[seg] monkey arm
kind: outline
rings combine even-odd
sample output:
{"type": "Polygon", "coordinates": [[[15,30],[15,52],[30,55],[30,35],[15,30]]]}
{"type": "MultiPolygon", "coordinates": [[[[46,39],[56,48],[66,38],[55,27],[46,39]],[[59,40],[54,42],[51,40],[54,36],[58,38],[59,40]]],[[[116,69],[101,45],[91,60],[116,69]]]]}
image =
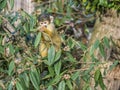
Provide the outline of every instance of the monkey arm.
{"type": "Polygon", "coordinates": [[[51,30],[45,27],[41,27],[43,28],[39,31],[46,33],[49,37],[52,37],[54,34],[54,30],[51,30]]]}
{"type": "Polygon", "coordinates": [[[42,41],[40,44],[39,48],[39,52],[42,58],[46,57],[48,53],[48,48],[49,50],[50,44],[48,42],[42,41]]]}
{"type": "Polygon", "coordinates": [[[62,41],[61,42],[61,38],[57,33],[52,40],[53,40],[53,45],[55,46],[56,50],[56,51],[60,50],[62,41]]]}

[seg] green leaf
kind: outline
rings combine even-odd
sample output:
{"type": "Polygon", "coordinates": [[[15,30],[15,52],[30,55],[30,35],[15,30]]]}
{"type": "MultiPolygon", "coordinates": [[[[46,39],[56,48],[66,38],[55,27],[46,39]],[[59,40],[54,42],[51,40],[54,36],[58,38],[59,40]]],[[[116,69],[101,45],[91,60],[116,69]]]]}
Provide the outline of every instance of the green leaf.
{"type": "Polygon", "coordinates": [[[10,83],[7,90],[13,90],[13,86],[11,81],[10,83]]]}
{"type": "Polygon", "coordinates": [[[97,70],[96,71],[94,77],[95,82],[98,82],[100,76],[100,72],[101,73],[99,69],[97,70]]]}
{"type": "Polygon", "coordinates": [[[72,39],[73,38],[69,38],[68,40],[68,44],[70,48],[73,48],[75,44],[72,39]]]}
{"type": "Polygon", "coordinates": [[[48,68],[50,75],[50,76],[54,76],[54,71],[53,67],[49,66],[48,68]]]}
{"type": "Polygon", "coordinates": [[[29,74],[30,78],[31,81],[33,85],[36,90],[40,90],[40,86],[39,88],[40,82],[40,75],[37,71],[35,67],[31,67],[31,70],[29,74]]]}
{"type": "Polygon", "coordinates": [[[99,0],[99,5],[106,6],[107,6],[108,2],[107,0],[99,0]]]}
{"type": "Polygon", "coordinates": [[[68,61],[73,62],[71,63],[76,62],[75,58],[69,53],[66,53],[67,57],[68,57],[68,61]]]}
{"type": "Polygon", "coordinates": [[[0,3],[0,12],[7,4],[7,0],[2,0],[0,3]]]}
{"type": "Polygon", "coordinates": [[[91,7],[91,3],[89,1],[86,7],[86,10],[89,10],[91,7]]]}
{"type": "Polygon", "coordinates": [[[65,90],[65,83],[66,82],[62,81],[59,83],[58,90],[65,90]]]}
{"type": "Polygon", "coordinates": [[[69,80],[67,80],[66,83],[69,89],[69,90],[73,90],[72,82],[69,80]]]}
{"type": "Polygon", "coordinates": [[[50,64],[51,66],[54,62],[55,54],[55,50],[54,46],[51,46],[48,51],[48,61],[50,64]]]}
{"type": "Polygon", "coordinates": [[[58,26],[60,26],[60,20],[57,18],[55,18],[55,24],[58,26]]]}
{"type": "Polygon", "coordinates": [[[9,45],[10,53],[13,55],[15,51],[13,45],[11,44],[9,45]]]}
{"type": "Polygon", "coordinates": [[[80,74],[79,70],[78,72],[76,72],[71,76],[72,80],[76,80],[80,75],[80,74]]]}
{"type": "Polygon", "coordinates": [[[20,83],[17,81],[16,86],[17,90],[24,90],[20,83]]]}
{"type": "Polygon", "coordinates": [[[22,87],[22,88],[26,90],[27,89],[24,79],[20,77],[19,80],[19,82],[22,87]]]}
{"type": "Polygon", "coordinates": [[[61,60],[54,65],[55,72],[58,76],[60,74],[61,66],[61,60]]]}
{"type": "Polygon", "coordinates": [[[100,41],[98,40],[96,40],[93,47],[95,48],[93,49],[97,49],[100,43],[100,41]]]}
{"type": "Polygon", "coordinates": [[[47,65],[50,66],[51,64],[46,60],[42,61],[47,65]]]}
{"type": "Polygon", "coordinates": [[[99,45],[100,54],[105,58],[106,55],[105,54],[104,47],[101,42],[99,45]]]}
{"type": "Polygon", "coordinates": [[[35,48],[37,47],[40,42],[41,38],[41,32],[39,32],[35,40],[34,44],[35,48]]]}
{"type": "Polygon", "coordinates": [[[67,12],[66,13],[67,17],[71,18],[72,10],[70,6],[71,5],[67,5],[67,12]]]}
{"type": "Polygon", "coordinates": [[[119,63],[119,61],[117,60],[110,66],[109,70],[111,70],[116,67],[116,65],[120,64],[119,63]]]}
{"type": "Polygon", "coordinates": [[[93,70],[95,65],[91,64],[93,65],[90,65],[89,69],[84,72],[84,75],[89,75],[89,73],[93,70]]]}
{"type": "Polygon", "coordinates": [[[30,81],[28,76],[27,73],[24,73],[19,76],[20,77],[20,81],[21,79],[23,84],[23,81],[25,85],[28,89],[29,87],[29,85],[30,81]]]}
{"type": "Polygon", "coordinates": [[[86,3],[88,1],[86,0],[82,0],[83,3],[86,3]]]}
{"type": "Polygon", "coordinates": [[[29,24],[30,23],[26,22],[23,27],[24,30],[27,34],[29,29],[30,30],[29,24]]]}
{"type": "Polygon", "coordinates": [[[27,74],[25,72],[24,74],[24,78],[23,78],[25,83],[28,88],[29,86],[29,78],[27,74]]]}
{"type": "Polygon", "coordinates": [[[92,5],[91,12],[95,12],[96,8],[97,7],[93,6],[92,5]]]}
{"type": "Polygon", "coordinates": [[[103,38],[104,45],[108,48],[110,48],[109,41],[110,40],[106,37],[103,38]]]}
{"type": "Polygon", "coordinates": [[[93,3],[94,7],[98,4],[99,0],[94,0],[93,3]]]}
{"type": "Polygon", "coordinates": [[[89,84],[87,83],[86,82],[82,90],[92,90],[89,84]]]}
{"type": "Polygon", "coordinates": [[[80,48],[84,51],[88,48],[81,42],[79,42],[80,48]]]}
{"type": "Polygon", "coordinates": [[[14,5],[14,0],[9,0],[11,8],[12,10],[14,5]]]}
{"type": "Polygon", "coordinates": [[[15,67],[14,61],[11,61],[9,65],[8,75],[11,76],[15,67]]]}
{"type": "Polygon", "coordinates": [[[90,55],[93,55],[94,51],[99,47],[100,41],[98,40],[97,39],[90,49],[90,55]]]}
{"type": "Polygon", "coordinates": [[[46,85],[48,86],[57,84],[61,79],[61,75],[57,76],[57,75],[46,85]]]}
{"type": "Polygon", "coordinates": [[[0,53],[3,54],[4,54],[4,50],[3,46],[0,45],[0,53]]]}
{"type": "Polygon", "coordinates": [[[60,0],[58,0],[57,4],[59,12],[63,13],[61,12],[63,12],[63,7],[64,7],[62,3],[64,3],[60,0]]]}
{"type": "Polygon", "coordinates": [[[56,53],[55,57],[54,62],[58,60],[60,58],[61,54],[61,50],[60,50],[56,53]]]}
{"type": "Polygon", "coordinates": [[[30,21],[30,31],[33,31],[33,28],[35,24],[35,21],[32,15],[29,15],[30,21]]]}
{"type": "Polygon", "coordinates": [[[53,90],[53,87],[51,85],[46,89],[49,90],[53,90]]]}
{"type": "Polygon", "coordinates": [[[105,87],[102,76],[100,69],[96,70],[94,77],[95,83],[96,85],[94,86],[97,86],[99,84],[102,89],[103,90],[105,90],[105,87]]]}
{"type": "Polygon", "coordinates": [[[38,85],[35,77],[33,73],[31,71],[30,73],[29,76],[30,74],[30,79],[32,83],[36,90],[39,90],[39,85],[38,85]]]}
{"type": "Polygon", "coordinates": [[[107,87],[104,85],[103,78],[101,73],[100,71],[99,83],[99,84],[102,89],[103,90],[107,90],[105,88],[107,87]]]}

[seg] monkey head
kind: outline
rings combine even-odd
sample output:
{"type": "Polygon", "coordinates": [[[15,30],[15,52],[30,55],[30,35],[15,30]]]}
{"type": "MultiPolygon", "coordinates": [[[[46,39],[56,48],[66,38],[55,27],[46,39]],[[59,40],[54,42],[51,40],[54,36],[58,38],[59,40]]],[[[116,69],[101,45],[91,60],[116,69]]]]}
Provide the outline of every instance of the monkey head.
{"type": "Polygon", "coordinates": [[[53,16],[52,16],[48,14],[42,14],[38,16],[38,23],[41,28],[47,28],[47,26],[51,23],[53,23],[53,16]]]}

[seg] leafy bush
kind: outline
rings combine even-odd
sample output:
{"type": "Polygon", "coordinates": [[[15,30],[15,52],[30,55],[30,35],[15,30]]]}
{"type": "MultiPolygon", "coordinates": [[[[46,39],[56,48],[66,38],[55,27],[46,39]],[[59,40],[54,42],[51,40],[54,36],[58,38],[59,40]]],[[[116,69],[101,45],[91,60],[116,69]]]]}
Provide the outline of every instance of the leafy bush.
{"type": "MultiPolygon", "coordinates": [[[[94,50],[96,50],[98,47],[102,56],[105,57],[104,48],[104,46],[109,47],[109,40],[105,37],[102,43],[98,39],[92,47],[89,53],[91,55],[92,59],[93,62],[84,62],[86,59],[87,46],[82,43],[84,42],[75,40],[72,36],[65,38],[67,36],[64,32],[62,35],[63,40],[64,39],[65,43],[65,47],[66,48],[62,47],[62,51],[55,53],[55,49],[52,45],[48,51],[48,55],[49,56],[44,59],[41,58],[38,51],[38,47],[41,39],[41,33],[37,33],[37,19],[36,15],[30,15],[23,11],[17,12],[16,12],[14,16],[12,13],[7,14],[3,14],[3,11],[8,8],[7,7],[7,0],[0,0],[0,10],[2,14],[0,16],[0,22],[1,26],[0,31],[0,89],[17,90],[75,90],[80,88],[80,84],[82,79],[84,80],[86,84],[85,83],[84,89],[90,89],[90,77],[91,79],[90,73],[96,65],[100,64],[93,54],[94,50]],[[6,20],[9,26],[13,28],[9,30],[15,30],[14,35],[10,32],[6,32],[7,29],[3,27],[4,22],[6,22],[6,20]],[[78,61],[75,57],[74,59],[73,51],[76,52],[76,47],[80,49],[80,53],[78,55],[82,57],[78,61]],[[81,68],[81,63],[90,63],[90,67],[86,68],[81,68]],[[19,22],[16,28],[15,23],[16,21],[21,21],[19,22]],[[84,60],[84,61],[80,61],[80,60],[84,60]]],[[[99,7],[103,6],[105,8],[114,7],[112,8],[117,8],[117,10],[119,10],[119,6],[117,4],[118,0],[109,2],[106,0],[95,0],[91,1],[87,0],[78,1],[72,0],[58,0],[53,2],[46,5],[44,4],[39,4],[41,5],[37,8],[42,8],[42,10],[56,15],[55,21],[55,25],[59,28],[63,25],[65,21],[70,20],[73,18],[75,20],[79,18],[80,18],[80,10],[83,10],[82,14],[86,16],[85,12],[86,13],[96,12],[96,10],[104,10],[99,7]],[[86,9],[85,11],[82,9],[86,9]],[[78,13],[77,15],[74,13],[78,13]]],[[[100,85],[103,90],[105,88],[100,70],[98,69],[95,73],[94,77],[96,84],[96,85],[100,85]]],[[[8,0],[11,2],[10,5],[13,6],[13,0],[8,0]]]]}

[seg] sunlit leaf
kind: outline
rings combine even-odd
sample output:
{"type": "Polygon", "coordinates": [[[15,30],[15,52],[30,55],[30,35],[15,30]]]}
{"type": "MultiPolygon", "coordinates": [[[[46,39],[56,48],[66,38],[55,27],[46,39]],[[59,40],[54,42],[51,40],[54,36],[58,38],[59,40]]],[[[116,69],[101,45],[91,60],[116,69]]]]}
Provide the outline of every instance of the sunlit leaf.
{"type": "Polygon", "coordinates": [[[98,5],[99,0],[93,0],[93,3],[92,3],[94,6],[94,8],[97,3],[98,5]]]}
{"type": "Polygon", "coordinates": [[[96,85],[94,86],[98,86],[98,83],[102,89],[103,90],[105,90],[105,85],[104,84],[102,75],[100,69],[96,70],[94,77],[95,81],[95,83],[96,85]]]}
{"type": "Polygon", "coordinates": [[[61,60],[54,65],[55,72],[58,76],[60,74],[61,66],[61,60]]]}
{"type": "Polygon", "coordinates": [[[58,90],[65,90],[65,83],[66,82],[62,81],[59,83],[58,90]]]}
{"type": "Polygon", "coordinates": [[[55,20],[55,24],[58,26],[60,26],[60,20],[56,18],[55,20]]]}
{"type": "Polygon", "coordinates": [[[66,83],[69,89],[69,90],[73,90],[72,82],[69,80],[67,80],[66,83]]]}
{"type": "Polygon", "coordinates": [[[70,53],[66,53],[66,54],[68,58],[67,62],[68,61],[69,61],[73,63],[74,62],[76,62],[76,60],[70,53]]]}
{"type": "Polygon", "coordinates": [[[30,78],[31,81],[33,85],[36,90],[40,90],[39,83],[40,85],[40,75],[35,68],[36,67],[31,67],[31,70],[29,74],[30,78]]]}
{"type": "Polygon", "coordinates": [[[53,90],[53,87],[51,85],[46,89],[49,90],[53,90]]]}
{"type": "Polygon", "coordinates": [[[97,39],[90,49],[90,55],[93,55],[94,51],[99,47],[100,41],[98,40],[97,39]]]}
{"type": "Polygon", "coordinates": [[[89,84],[87,83],[86,82],[82,90],[92,90],[89,84]]]}
{"type": "Polygon", "coordinates": [[[15,51],[13,45],[11,44],[9,45],[10,53],[13,54],[14,54],[15,51]]]}
{"type": "Polygon", "coordinates": [[[61,54],[61,50],[60,50],[56,53],[54,61],[56,61],[60,58],[61,54]]]}
{"type": "Polygon", "coordinates": [[[30,15],[30,31],[33,31],[33,28],[35,24],[34,19],[32,15],[30,15]]]}
{"type": "Polygon", "coordinates": [[[0,11],[6,6],[7,2],[7,0],[2,0],[0,3],[0,11]]]}
{"type": "Polygon", "coordinates": [[[102,89],[102,90],[106,90],[106,87],[103,81],[103,78],[101,73],[100,71],[99,83],[99,84],[102,89]]]}
{"type": "Polygon", "coordinates": [[[87,0],[82,0],[83,3],[87,2],[87,0]]]}
{"type": "Polygon", "coordinates": [[[8,90],[13,90],[13,88],[12,81],[11,81],[8,87],[8,90]]]}
{"type": "Polygon", "coordinates": [[[3,54],[4,52],[4,50],[3,46],[0,45],[0,53],[3,54]]]}
{"type": "Polygon", "coordinates": [[[8,74],[8,75],[12,75],[13,71],[15,67],[14,61],[11,61],[9,65],[8,74]]]}
{"type": "Polygon", "coordinates": [[[108,48],[110,48],[109,41],[110,40],[106,37],[103,38],[104,45],[108,48]]]}
{"type": "Polygon", "coordinates": [[[91,3],[89,1],[86,7],[86,10],[89,10],[91,7],[91,3]]]}
{"type": "Polygon", "coordinates": [[[41,33],[39,32],[35,40],[34,45],[36,48],[40,42],[41,38],[41,33]]]}
{"type": "Polygon", "coordinates": [[[70,48],[73,48],[75,44],[72,39],[73,38],[69,38],[68,40],[68,44],[70,48]]]}
{"type": "Polygon", "coordinates": [[[107,6],[108,2],[107,0],[99,0],[99,5],[106,6],[107,6]]]}
{"type": "Polygon", "coordinates": [[[51,66],[54,62],[55,54],[55,50],[54,46],[51,46],[48,51],[48,61],[50,64],[51,66]]]}
{"type": "Polygon", "coordinates": [[[49,66],[48,69],[51,76],[54,76],[54,71],[53,67],[49,66]]]}
{"type": "Polygon", "coordinates": [[[14,0],[9,0],[11,8],[12,10],[14,5],[14,0]]]}
{"type": "Polygon", "coordinates": [[[17,90],[24,90],[20,83],[17,81],[16,86],[17,90]]]}
{"type": "Polygon", "coordinates": [[[48,86],[58,83],[61,79],[62,76],[61,75],[57,76],[57,75],[46,85],[48,86]]]}
{"type": "Polygon", "coordinates": [[[68,4],[67,7],[67,14],[66,12],[67,17],[71,18],[72,10],[68,4]]]}
{"type": "Polygon", "coordinates": [[[78,71],[79,72],[75,72],[71,77],[74,81],[75,80],[80,76],[80,72],[78,71]]]}
{"type": "Polygon", "coordinates": [[[81,42],[79,42],[80,48],[84,51],[88,48],[81,42]]]}
{"type": "Polygon", "coordinates": [[[99,80],[100,74],[100,70],[98,70],[100,69],[96,70],[94,77],[94,78],[96,82],[99,80]]]}
{"type": "Polygon", "coordinates": [[[104,46],[101,44],[99,44],[100,55],[101,54],[104,58],[106,55],[104,50],[104,46]]]}
{"type": "Polygon", "coordinates": [[[20,75],[19,78],[22,84],[25,84],[23,85],[25,88],[29,88],[29,85],[30,81],[28,76],[27,73],[24,73],[20,75]]]}

